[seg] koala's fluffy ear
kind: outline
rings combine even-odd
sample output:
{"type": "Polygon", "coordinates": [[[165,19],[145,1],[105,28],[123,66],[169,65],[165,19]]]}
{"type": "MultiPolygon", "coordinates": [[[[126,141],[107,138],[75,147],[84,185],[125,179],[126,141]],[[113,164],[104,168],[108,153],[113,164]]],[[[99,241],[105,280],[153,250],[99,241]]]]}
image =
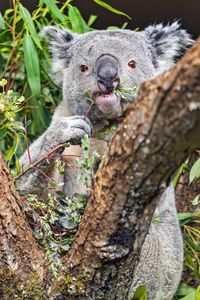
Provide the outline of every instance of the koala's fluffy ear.
{"type": "Polygon", "coordinates": [[[174,59],[180,55],[187,47],[193,43],[190,35],[184,30],[180,29],[180,25],[177,21],[171,24],[165,26],[162,24],[152,25],[148,27],[144,30],[147,40],[148,45],[152,55],[154,65],[158,74],[168,69],[173,65],[174,59]]]}
{"type": "Polygon", "coordinates": [[[52,74],[53,78],[57,85],[62,86],[63,74],[63,69],[67,67],[71,58],[72,54],[70,50],[70,46],[76,35],[68,31],[63,28],[56,26],[46,26],[41,30],[40,35],[42,37],[48,42],[50,51],[52,56],[52,74]]]}

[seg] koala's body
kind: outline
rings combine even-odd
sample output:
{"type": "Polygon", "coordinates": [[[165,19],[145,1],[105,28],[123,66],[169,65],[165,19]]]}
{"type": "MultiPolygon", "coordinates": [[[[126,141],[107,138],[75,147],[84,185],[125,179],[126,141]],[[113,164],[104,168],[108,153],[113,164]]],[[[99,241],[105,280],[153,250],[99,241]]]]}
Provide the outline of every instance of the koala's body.
{"type": "MultiPolygon", "coordinates": [[[[52,56],[52,72],[55,82],[63,88],[63,100],[55,111],[49,128],[30,146],[30,150],[32,162],[37,161],[49,153],[52,149],[60,144],[80,139],[85,134],[91,135],[91,123],[94,133],[98,133],[123,116],[123,109],[127,102],[133,102],[136,97],[135,88],[145,81],[153,78],[158,74],[172,66],[175,58],[181,49],[186,47],[192,43],[189,35],[175,23],[165,26],[161,25],[148,26],[143,32],[136,32],[128,30],[100,31],[93,31],[80,35],[69,32],[64,29],[50,26],[43,29],[42,34],[48,39],[52,56]]],[[[171,300],[178,286],[181,277],[183,257],[183,248],[181,234],[176,214],[174,191],[170,185],[164,193],[156,210],[156,214],[161,221],[152,224],[141,251],[140,260],[135,273],[130,291],[129,300],[139,285],[147,284],[148,300],[171,300]]],[[[18,189],[26,193],[35,193],[42,197],[48,192],[48,180],[37,170],[33,169],[25,173],[17,184],[18,189]]],[[[78,169],[68,167],[65,171],[63,192],[71,198],[80,193],[86,193],[76,178],[78,169]]],[[[109,143],[93,138],[92,143],[93,150],[97,150],[102,155],[104,155],[109,143]]],[[[66,155],[78,155],[82,152],[80,146],[72,146],[67,149],[66,155]]],[[[53,164],[45,161],[40,164],[40,168],[47,170],[52,175],[54,171],[53,164]]],[[[22,157],[20,162],[24,170],[28,167],[29,163],[27,151],[22,157]]],[[[73,157],[68,161],[73,163],[73,157]]],[[[105,139],[111,139],[112,135],[105,139]]]]}

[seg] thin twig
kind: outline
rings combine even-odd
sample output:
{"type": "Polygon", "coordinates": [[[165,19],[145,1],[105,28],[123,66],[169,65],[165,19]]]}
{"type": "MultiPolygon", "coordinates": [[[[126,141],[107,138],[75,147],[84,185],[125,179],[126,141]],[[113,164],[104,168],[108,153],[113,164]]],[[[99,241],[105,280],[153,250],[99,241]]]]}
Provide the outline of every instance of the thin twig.
{"type": "Polygon", "coordinates": [[[40,163],[49,158],[49,154],[50,155],[60,148],[64,146],[64,144],[60,144],[58,145],[52,149],[49,153],[40,159],[29,165],[29,166],[25,171],[21,173],[13,179],[16,180],[17,180],[33,168],[35,167],[40,163]]]}
{"type": "Polygon", "coordinates": [[[94,104],[95,103],[91,103],[89,107],[84,116],[85,118],[88,117],[88,116],[91,111],[92,107],[94,104]]]}
{"type": "Polygon", "coordinates": [[[39,168],[37,167],[33,167],[33,169],[37,170],[39,172],[46,178],[50,181],[51,181],[51,178],[44,172],[39,168]]]}
{"type": "Polygon", "coordinates": [[[32,161],[31,158],[29,146],[27,132],[27,117],[25,114],[25,130],[24,128],[25,135],[26,147],[28,155],[29,163],[31,165],[32,165],[32,161]]]}

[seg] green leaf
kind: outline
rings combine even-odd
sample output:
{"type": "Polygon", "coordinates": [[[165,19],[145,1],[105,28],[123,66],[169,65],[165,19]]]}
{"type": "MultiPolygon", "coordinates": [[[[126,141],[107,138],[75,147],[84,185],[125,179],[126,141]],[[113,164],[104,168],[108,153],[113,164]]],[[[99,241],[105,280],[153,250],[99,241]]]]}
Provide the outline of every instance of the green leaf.
{"type": "Polygon", "coordinates": [[[4,23],[3,17],[0,11],[0,29],[4,29],[2,30],[6,29],[6,27],[4,23]]]}
{"type": "Polygon", "coordinates": [[[19,143],[19,136],[17,135],[15,135],[14,141],[12,147],[6,151],[6,152],[4,157],[6,162],[10,161],[15,154],[17,150],[19,143]]]}
{"type": "Polygon", "coordinates": [[[6,10],[4,14],[4,18],[6,16],[7,18],[7,16],[12,14],[14,10],[13,8],[10,8],[6,10]]]}
{"type": "Polygon", "coordinates": [[[181,297],[180,300],[195,300],[195,289],[184,283],[182,283],[179,287],[176,293],[176,296],[181,297]]]}
{"type": "Polygon", "coordinates": [[[56,182],[52,180],[53,181],[49,181],[49,183],[52,188],[56,188],[57,187],[57,183],[56,182]]]}
{"type": "MultiPolygon", "coordinates": [[[[200,246],[195,243],[187,234],[183,234],[184,242],[190,245],[190,247],[191,247],[196,251],[200,252],[200,246]]],[[[188,257],[188,262],[191,266],[192,264],[194,269],[195,268],[195,264],[194,266],[193,261],[192,263],[188,257]]]]}
{"type": "Polygon", "coordinates": [[[50,118],[50,112],[46,110],[45,109],[42,105],[41,100],[35,97],[29,101],[30,106],[32,107],[31,111],[32,119],[31,126],[29,126],[30,134],[34,136],[42,133],[43,130],[46,129],[49,124],[50,118]]]}
{"type": "Polygon", "coordinates": [[[41,2],[45,3],[46,5],[49,9],[54,17],[59,20],[63,23],[64,22],[69,18],[62,13],[61,12],[58,7],[55,3],[55,1],[53,0],[42,0],[41,2]]]}
{"type": "Polygon", "coordinates": [[[196,290],[195,299],[196,300],[200,300],[200,285],[199,285],[196,290]]]}
{"type": "Polygon", "coordinates": [[[194,296],[195,298],[195,291],[193,291],[191,292],[184,297],[179,300],[195,300],[194,296]]]}
{"type": "Polygon", "coordinates": [[[139,286],[134,294],[132,299],[130,300],[136,300],[134,299],[141,300],[147,300],[147,296],[146,287],[145,285],[140,285],[142,286],[139,286]]]}
{"type": "Polygon", "coordinates": [[[186,213],[178,213],[178,220],[180,221],[188,219],[191,219],[193,217],[193,213],[189,212],[184,212],[186,213]]]}
{"type": "Polygon", "coordinates": [[[89,28],[85,21],[81,15],[80,11],[75,7],[71,5],[69,5],[69,9],[68,13],[69,19],[71,23],[72,29],[74,32],[81,33],[88,32],[89,30],[89,28]]]}
{"type": "Polygon", "coordinates": [[[189,179],[190,185],[194,179],[198,179],[200,176],[200,157],[193,165],[190,171],[189,179]]]}
{"type": "Polygon", "coordinates": [[[7,129],[4,129],[0,131],[0,140],[6,137],[7,133],[8,133],[7,129]]]}
{"type": "Polygon", "coordinates": [[[196,205],[200,204],[200,194],[198,195],[193,199],[192,204],[192,205],[196,206],[196,205]]]}
{"type": "Polygon", "coordinates": [[[189,159],[188,159],[183,163],[182,164],[176,173],[174,178],[173,180],[173,184],[174,188],[175,188],[181,175],[185,172],[184,171],[188,169],[188,163],[189,159]]]}
{"type": "Polygon", "coordinates": [[[89,19],[87,23],[87,24],[90,28],[95,21],[96,21],[97,17],[96,15],[90,15],[89,19]]]}
{"type": "Polygon", "coordinates": [[[125,29],[128,25],[128,22],[124,22],[124,23],[121,27],[121,29],[125,29]]]}
{"type": "Polygon", "coordinates": [[[15,162],[17,173],[18,174],[20,174],[21,170],[21,168],[18,157],[17,156],[16,154],[15,156],[15,162]]]}
{"type": "Polygon", "coordinates": [[[40,96],[41,92],[40,73],[39,61],[37,52],[31,37],[28,32],[26,32],[23,38],[23,42],[24,60],[25,66],[28,77],[28,82],[30,86],[32,93],[36,96],[40,96]]]}
{"type": "Polygon", "coordinates": [[[178,218],[179,221],[181,225],[183,225],[187,223],[191,220],[194,215],[194,214],[190,212],[187,212],[183,213],[179,213],[177,214],[178,218]]]}
{"type": "Polygon", "coordinates": [[[32,38],[36,45],[42,50],[42,47],[37,33],[32,19],[31,15],[27,9],[21,4],[19,4],[19,10],[22,17],[23,18],[26,29],[29,31],[32,38]]]}
{"type": "Polygon", "coordinates": [[[109,26],[105,29],[110,30],[118,30],[120,28],[117,26],[109,26]]]}
{"type": "Polygon", "coordinates": [[[126,17],[129,19],[132,19],[130,16],[123,12],[114,8],[108,4],[103,1],[99,0],[94,0],[94,2],[110,11],[116,14],[125,16],[126,17]]]}

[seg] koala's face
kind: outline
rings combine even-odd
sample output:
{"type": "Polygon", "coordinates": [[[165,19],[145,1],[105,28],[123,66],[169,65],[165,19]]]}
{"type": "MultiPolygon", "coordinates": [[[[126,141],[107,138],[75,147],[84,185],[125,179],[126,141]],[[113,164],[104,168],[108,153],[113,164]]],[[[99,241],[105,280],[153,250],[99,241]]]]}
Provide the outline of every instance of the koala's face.
{"type": "Polygon", "coordinates": [[[73,41],[71,47],[73,51],[71,59],[66,69],[63,69],[63,94],[66,101],[72,114],[79,114],[83,115],[87,113],[88,117],[92,120],[104,118],[111,119],[121,116],[123,105],[129,101],[133,101],[135,97],[136,87],[145,80],[152,78],[155,70],[151,58],[149,50],[145,47],[145,43],[139,36],[138,40],[136,36],[135,44],[139,45],[139,50],[134,44],[134,38],[130,42],[129,35],[123,32],[94,32],[83,35],[73,41]]]}
{"type": "Polygon", "coordinates": [[[114,119],[118,117],[122,114],[124,104],[128,102],[134,101],[136,94],[136,88],[144,81],[150,79],[160,72],[170,67],[173,63],[173,59],[181,45],[186,45],[191,43],[189,36],[184,30],[179,30],[179,24],[175,23],[170,26],[163,27],[162,25],[152,26],[148,27],[144,32],[136,32],[128,30],[100,31],[95,31],[80,35],[74,35],[62,29],[54,27],[47,27],[44,31],[50,38],[50,42],[53,59],[53,71],[54,77],[58,84],[62,84],[64,101],[70,114],[86,115],[93,121],[103,119],[114,119]]]}

